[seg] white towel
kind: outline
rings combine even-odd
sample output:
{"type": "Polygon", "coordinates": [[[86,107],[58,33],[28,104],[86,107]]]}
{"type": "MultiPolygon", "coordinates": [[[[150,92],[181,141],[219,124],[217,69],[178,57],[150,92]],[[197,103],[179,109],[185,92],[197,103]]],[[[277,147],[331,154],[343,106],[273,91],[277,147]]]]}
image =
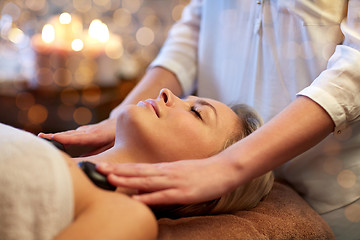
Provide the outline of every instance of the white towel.
{"type": "Polygon", "coordinates": [[[51,239],[55,236],[63,229],[70,224],[73,218],[74,206],[72,181],[66,163],[58,150],[46,141],[35,136],[27,132],[19,130],[0,123],[0,240],[18,240],[22,239],[31,240],[46,240],[51,239]]]}

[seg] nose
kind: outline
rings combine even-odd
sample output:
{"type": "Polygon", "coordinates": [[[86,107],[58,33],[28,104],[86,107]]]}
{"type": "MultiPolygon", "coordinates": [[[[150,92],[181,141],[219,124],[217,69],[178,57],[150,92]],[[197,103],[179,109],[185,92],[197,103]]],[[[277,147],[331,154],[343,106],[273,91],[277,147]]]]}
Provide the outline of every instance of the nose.
{"type": "Polygon", "coordinates": [[[159,95],[159,99],[164,101],[165,105],[169,107],[173,105],[176,98],[178,98],[171,92],[172,91],[166,88],[164,88],[160,91],[159,95]]]}

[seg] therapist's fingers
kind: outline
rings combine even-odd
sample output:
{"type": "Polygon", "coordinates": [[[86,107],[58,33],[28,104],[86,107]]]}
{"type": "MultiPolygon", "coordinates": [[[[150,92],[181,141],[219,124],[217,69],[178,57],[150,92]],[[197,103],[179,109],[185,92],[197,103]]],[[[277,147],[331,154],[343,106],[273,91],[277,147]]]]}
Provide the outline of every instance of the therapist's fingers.
{"type": "Polygon", "coordinates": [[[163,176],[164,174],[162,167],[162,164],[157,164],[135,163],[126,163],[116,164],[106,163],[105,162],[97,164],[97,170],[102,173],[107,175],[108,174],[112,173],[119,176],[128,177],[136,177],[157,176],[163,176]]]}
{"type": "Polygon", "coordinates": [[[63,143],[69,145],[91,145],[95,146],[104,145],[109,141],[105,134],[102,136],[97,133],[93,130],[90,129],[93,128],[93,125],[84,127],[82,129],[80,128],[76,130],[71,130],[63,132],[53,134],[52,139],[63,143]]]}
{"type": "Polygon", "coordinates": [[[104,146],[115,140],[116,119],[108,119],[99,123],[81,126],[75,130],[71,130],[62,132],[54,133],[38,133],[38,137],[49,138],[59,142],[65,145],[83,145],[94,146],[99,147],[104,146]]]}
{"type": "Polygon", "coordinates": [[[193,196],[190,195],[191,191],[189,191],[176,181],[169,181],[169,178],[164,176],[144,177],[119,177],[111,173],[108,177],[109,182],[113,185],[120,187],[124,187],[138,190],[141,194],[131,196],[136,200],[148,205],[167,204],[185,204],[194,203],[193,196]]]}
{"type": "Polygon", "coordinates": [[[62,132],[54,133],[42,133],[42,132],[37,135],[40,137],[50,139],[57,138],[57,140],[63,140],[67,141],[68,144],[72,144],[72,142],[78,142],[79,136],[81,136],[84,134],[86,134],[86,131],[77,129],[79,130],[70,130],[62,132]]]}
{"type": "Polygon", "coordinates": [[[200,160],[187,160],[168,163],[148,164],[100,164],[97,169],[108,175],[109,182],[114,185],[139,190],[140,194],[132,197],[149,205],[160,204],[186,204],[203,202],[217,198],[233,189],[237,183],[234,179],[238,175],[236,171],[231,170],[232,165],[226,167],[221,160],[215,161],[212,159],[204,159],[200,160]],[[219,170],[223,171],[223,174],[219,173],[219,170]]]}
{"type": "Polygon", "coordinates": [[[160,191],[162,190],[171,188],[174,184],[170,181],[168,181],[167,177],[162,176],[144,177],[120,177],[116,175],[112,174],[108,174],[108,181],[113,185],[120,187],[124,187],[134,189],[136,189],[142,192],[147,192],[160,191]]]}

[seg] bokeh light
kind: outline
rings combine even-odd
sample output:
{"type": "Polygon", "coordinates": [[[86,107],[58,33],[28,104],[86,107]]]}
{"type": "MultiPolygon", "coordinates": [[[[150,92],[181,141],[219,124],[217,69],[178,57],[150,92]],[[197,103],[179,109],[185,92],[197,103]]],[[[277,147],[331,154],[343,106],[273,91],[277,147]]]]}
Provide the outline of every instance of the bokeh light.
{"type": "Polygon", "coordinates": [[[71,22],[71,15],[69,13],[65,12],[61,14],[60,14],[59,18],[59,22],[62,24],[70,24],[71,22]]]}
{"type": "Polygon", "coordinates": [[[355,186],[357,178],[354,172],[350,170],[343,170],[338,174],[337,178],[338,184],[342,187],[347,189],[352,187],[355,186]]]}
{"type": "Polygon", "coordinates": [[[34,104],[36,105],[31,106],[29,110],[28,111],[28,118],[31,123],[36,124],[40,124],[44,122],[47,119],[48,115],[48,111],[45,106],[38,104],[34,104]]]}
{"type": "Polygon", "coordinates": [[[59,68],[55,71],[54,75],[54,79],[55,83],[59,86],[64,87],[69,86],[72,81],[72,74],[68,69],[64,68],[59,68]]]}
{"type": "Polygon", "coordinates": [[[72,48],[74,51],[78,51],[77,52],[82,50],[84,46],[83,41],[80,39],[76,39],[72,41],[72,48]]]}
{"type": "Polygon", "coordinates": [[[54,27],[50,24],[47,24],[43,27],[42,32],[42,40],[46,43],[50,43],[54,41],[55,39],[55,31],[54,27]]]}
{"type": "Polygon", "coordinates": [[[139,44],[144,46],[148,46],[152,44],[154,40],[154,33],[150,28],[146,27],[143,27],[139,29],[136,34],[136,38],[139,44]]]}
{"type": "Polygon", "coordinates": [[[16,21],[20,16],[21,14],[21,10],[18,5],[12,2],[7,2],[3,7],[1,13],[2,16],[10,16],[12,21],[16,21]]]}
{"type": "Polygon", "coordinates": [[[123,0],[122,3],[122,7],[127,9],[132,13],[136,13],[140,8],[143,2],[143,0],[123,0]]]}
{"type": "Polygon", "coordinates": [[[75,128],[74,124],[81,125],[97,121],[98,109],[109,103],[109,97],[104,97],[107,91],[111,88],[124,98],[145,71],[149,63],[154,59],[166,37],[168,31],[173,23],[180,18],[182,10],[189,0],[152,1],[136,0],[122,0],[118,1],[106,0],[1,0],[0,5],[0,84],[13,87],[9,91],[0,89],[13,97],[14,120],[26,130],[37,131],[45,127],[75,128]]]}
{"type": "Polygon", "coordinates": [[[89,29],[89,33],[90,37],[94,38],[103,43],[104,43],[109,40],[109,31],[107,26],[101,20],[97,19],[94,19],[90,24],[89,29]]]}
{"type": "Polygon", "coordinates": [[[82,94],[82,103],[85,105],[95,105],[100,103],[101,95],[101,90],[98,86],[94,85],[90,85],[86,87],[88,88],[83,89],[82,94]]]}
{"type": "Polygon", "coordinates": [[[131,12],[128,10],[124,8],[120,8],[116,10],[115,10],[113,14],[113,18],[114,24],[115,24],[120,27],[125,27],[129,26],[132,20],[131,12]]]}
{"type": "Polygon", "coordinates": [[[88,108],[84,107],[80,107],[74,110],[73,117],[75,122],[80,125],[83,125],[87,124],[91,121],[92,117],[92,113],[91,112],[88,108]]]}
{"type": "Polygon", "coordinates": [[[350,222],[359,223],[360,221],[360,204],[356,203],[352,203],[354,204],[351,204],[345,208],[345,215],[348,221],[349,220],[350,222]]]}
{"type": "Polygon", "coordinates": [[[25,3],[27,7],[33,11],[39,11],[44,10],[47,6],[47,1],[45,0],[25,0],[25,3]]]}
{"type": "Polygon", "coordinates": [[[8,38],[10,41],[16,44],[17,44],[21,43],[24,38],[24,34],[23,31],[17,28],[12,28],[9,33],[8,38]]]}

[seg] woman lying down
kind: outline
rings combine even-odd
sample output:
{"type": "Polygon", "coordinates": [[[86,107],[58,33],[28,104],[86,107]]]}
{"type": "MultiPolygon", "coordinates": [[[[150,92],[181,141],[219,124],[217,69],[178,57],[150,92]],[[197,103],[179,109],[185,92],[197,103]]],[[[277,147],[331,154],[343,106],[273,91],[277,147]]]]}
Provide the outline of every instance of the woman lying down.
{"type": "MultiPolygon", "coordinates": [[[[0,124],[0,147],[2,153],[0,157],[0,239],[155,239],[157,234],[156,218],[148,207],[122,193],[103,190],[95,186],[76,165],[73,160],[46,141],[31,134],[5,125],[0,124]]],[[[156,100],[147,100],[125,107],[118,117],[116,139],[113,147],[102,153],[82,160],[97,162],[107,161],[112,162],[160,162],[194,158],[204,158],[217,153],[249,134],[261,125],[261,121],[253,110],[243,105],[237,107],[235,112],[222,103],[209,99],[190,97],[184,100],[178,98],[167,89],[163,89],[156,100]]],[[[227,213],[255,207],[262,198],[267,195],[273,185],[273,176],[271,172],[263,175],[223,197],[206,203],[184,206],[169,206],[155,209],[158,215],[186,216],[193,215],[227,213]]]]}

